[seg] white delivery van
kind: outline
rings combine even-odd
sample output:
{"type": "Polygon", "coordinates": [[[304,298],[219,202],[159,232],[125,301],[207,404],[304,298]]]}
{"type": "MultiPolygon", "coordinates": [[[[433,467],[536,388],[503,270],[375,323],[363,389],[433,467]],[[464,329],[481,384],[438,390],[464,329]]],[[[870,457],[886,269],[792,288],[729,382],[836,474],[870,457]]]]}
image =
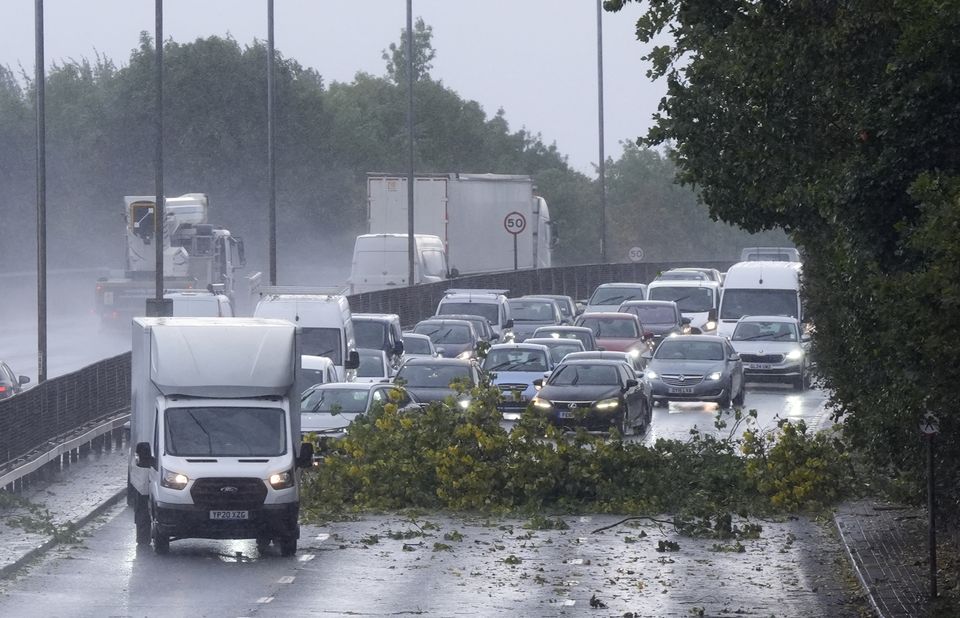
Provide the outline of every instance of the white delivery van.
{"type": "MultiPolygon", "coordinates": [[[[358,236],[355,243],[351,273],[348,281],[351,294],[367,292],[398,286],[408,286],[409,268],[408,235],[400,234],[381,233],[358,236]]],[[[448,272],[443,241],[437,236],[422,234],[414,234],[414,284],[431,283],[445,280],[448,272]]]]}
{"type": "Polygon", "coordinates": [[[164,298],[173,301],[173,317],[234,317],[234,311],[230,299],[225,294],[207,291],[191,290],[177,290],[165,292],[164,298]]]}
{"type": "Polygon", "coordinates": [[[738,321],[742,316],[788,316],[803,321],[802,305],[800,296],[802,268],[800,262],[772,261],[749,261],[736,263],[727,272],[722,292],[719,314],[718,334],[731,337],[738,321]]]}
{"type": "Polygon", "coordinates": [[[498,342],[506,342],[513,339],[512,329],[514,325],[510,307],[505,294],[509,291],[505,289],[451,289],[446,291],[444,296],[439,303],[435,315],[439,317],[460,314],[481,316],[489,322],[498,342]]]}
{"type": "Polygon", "coordinates": [[[647,289],[647,300],[673,301],[677,303],[683,317],[689,319],[690,326],[699,330],[704,334],[714,334],[717,329],[717,315],[721,297],[721,289],[718,282],[711,280],[683,280],[657,279],[650,283],[647,289]]]}
{"type": "Polygon", "coordinates": [[[166,553],[173,538],[255,539],[261,552],[273,541],[284,555],[294,555],[299,537],[299,467],[311,466],[313,451],[309,444],[300,445],[300,392],[295,384],[300,363],[298,328],[286,321],[243,318],[134,318],[133,323],[131,378],[131,448],[128,471],[128,504],[134,507],[137,544],[153,542],[156,553],[166,553]]]}
{"type": "Polygon", "coordinates": [[[267,286],[261,289],[261,298],[254,311],[254,317],[285,319],[300,327],[302,331],[301,345],[302,354],[329,357],[336,367],[339,381],[349,381],[351,372],[359,366],[359,357],[357,353],[351,313],[347,299],[343,294],[311,288],[267,286]]]}
{"type": "Polygon", "coordinates": [[[793,262],[802,262],[801,257],[797,248],[787,247],[748,247],[741,250],[741,254],[740,261],[770,261],[793,262]]]}

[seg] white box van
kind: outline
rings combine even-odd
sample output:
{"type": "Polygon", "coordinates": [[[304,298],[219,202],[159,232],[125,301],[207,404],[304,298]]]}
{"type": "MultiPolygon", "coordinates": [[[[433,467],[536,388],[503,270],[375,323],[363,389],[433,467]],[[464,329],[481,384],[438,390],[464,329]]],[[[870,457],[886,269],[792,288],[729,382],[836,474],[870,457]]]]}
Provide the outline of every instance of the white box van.
{"type": "Polygon", "coordinates": [[[171,539],[194,538],[234,539],[255,538],[261,552],[275,542],[283,555],[292,555],[297,548],[300,480],[297,468],[311,465],[313,453],[310,444],[301,444],[298,374],[300,330],[287,321],[243,318],[133,318],[131,376],[131,449],[128,470],[128,502],[134,509],[138,545],[153,542],[156,553],[167,553],[171,539]]]}
{"type": "Polygon", "coordinates": [[[699,329],[703,334],[714,334],[717,328],[717,315],[721,296],[719,283],[711,280],[662,280],[658,279],[650,283],[647,289],[647,300],[670,301],[676,302],[683,317],[689,319],[691,327],[699,329]]]}
{"type": "Polygon", "coordinates": [[[317,289],[273,286],[262,288],[261,298],[254,311],[254,317],[285,319],[300,327],[302,331],[301,345],[302,354],[329,357],[336,367],[339,381],[349,381],[348,372],[356,369],[359,365],[359,358],[356,347],[351,311],[346,297],[341,294],[324,293],[317,289]]]}
{"type": "Polygon", "coordinates": [[[230,299],[224,294],[207,291],[191,290],[177,290],[164,293],[164,298],[173,301],[173,317],[234,317],[234,311],[230,299]]]}
{"type": "MultiPolygon", "coordinates": [[[[409,272],[408,235],[383,233],[358,236],[355,243],[351,273],[348,281],[351,294],[363,293],[395,286],[408,286],[409,272]]],[[[448,273],[446,255],[443,241],[435,235],[414,234],[414,284],[431,283],[445,280],[448,273]]]]}
{"type": "Polygon", "coordinates": [[[718,334],[729,337],[733,332],[739,319],[745,315],[788,316],[804,321],[800,296],[802,265],[798,262],[772,261],[748,261],[735,264],[727,272],[722,292],[719,314],[719,323],[718,334]]]}

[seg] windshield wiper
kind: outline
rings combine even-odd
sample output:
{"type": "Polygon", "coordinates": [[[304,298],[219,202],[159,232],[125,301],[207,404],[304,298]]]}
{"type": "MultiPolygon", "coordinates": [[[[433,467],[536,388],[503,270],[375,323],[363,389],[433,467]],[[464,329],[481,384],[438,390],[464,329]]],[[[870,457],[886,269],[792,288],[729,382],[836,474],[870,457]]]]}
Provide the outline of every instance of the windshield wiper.
{"type": "Polygon", "coordinates": [[[189,414],[191,418],[199,428],[205,435],[207,439],[208,443],[208,451],[210,455],[214,455],[213,450],[211,437],[209,433],[194,415],[191,411],[189,414]]]}
{"type": "Polygon", "coordinates": [[[619,304],[623,302],[625,295],[619,295],[621,296],[616,296],[605,299],[603,301],[596,303],[599,305],[606,305],[619,304]]]}

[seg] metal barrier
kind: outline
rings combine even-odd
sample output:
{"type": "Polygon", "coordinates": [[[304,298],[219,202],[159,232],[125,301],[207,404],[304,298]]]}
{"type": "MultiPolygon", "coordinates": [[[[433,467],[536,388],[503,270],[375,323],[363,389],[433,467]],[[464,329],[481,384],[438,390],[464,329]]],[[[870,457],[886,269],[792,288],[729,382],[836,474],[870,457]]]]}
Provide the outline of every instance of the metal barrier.
{"type": "MultiPolygon", "coordinates": [[[[37,472],[44,466],[66,464],[85,449],[97,449],[122,440],[120,427],[125,420],[130,403],[130,352],[95,363],[76,372],[52,379],[0,403],[0,487],[19,488],[20,479],[37,472]]],[[[725,271],[733,262],[667,263],[640,263],[582,265],[534,270],[523,270],[461,277],[453,280],[404,288],[397,288],[348,296],[353,312],[398,313],[407,326],[432,315],[445,291],[450,288],[489,288],[508,289],[511,296],[542,293],[563,294],[579,299],[588,297],[597,285],[608,282],[650,282],[662,270],[685,266],[710,267],[725,271]]]]}

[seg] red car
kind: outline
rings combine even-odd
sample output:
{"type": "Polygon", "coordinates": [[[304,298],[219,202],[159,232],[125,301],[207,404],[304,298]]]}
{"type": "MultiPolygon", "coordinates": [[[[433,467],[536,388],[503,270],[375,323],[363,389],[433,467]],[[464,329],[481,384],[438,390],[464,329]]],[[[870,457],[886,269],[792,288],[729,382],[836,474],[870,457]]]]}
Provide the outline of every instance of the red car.
{"type": "Polygon", "coordinates": [[[652,335],[646,334],[638,316],[631,313],[608,312],[584,313],[576,319],[576,326],[588,327],[593,333],[599,347],[604,350],[628,352],[640,354],[652,349],[648,342],[652,340],[652,335]]]}

